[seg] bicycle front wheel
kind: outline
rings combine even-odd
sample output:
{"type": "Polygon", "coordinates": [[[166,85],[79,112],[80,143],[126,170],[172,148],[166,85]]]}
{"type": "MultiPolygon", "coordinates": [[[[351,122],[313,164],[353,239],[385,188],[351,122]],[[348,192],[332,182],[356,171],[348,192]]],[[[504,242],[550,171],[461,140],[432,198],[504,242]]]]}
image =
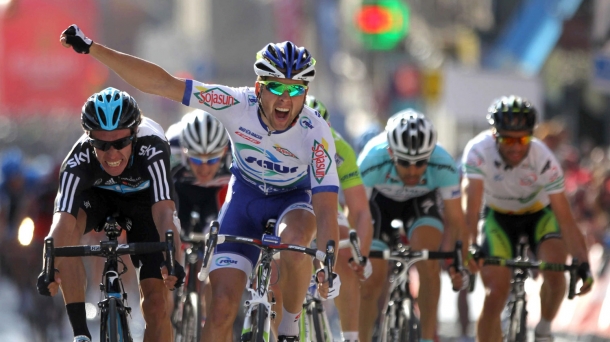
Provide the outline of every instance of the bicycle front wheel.
{"type": "Polygon", "coordinates": [[[102,314],[100,331],[101,341],[106,342],[132,342],[131,335],[130,335],[126,317],[124,311],[118,310],[123,307],[118,303],[118,299],[111,296],[108,300],[108,306],[106,312],[102,314]]]}
{"type": "Polygon", "coordinates": [[[187,292],[182,300],[184,301],[183,303],[181,319],[176,330],[175,341],[178,342],[199,342],[201,335],[201,306],[200,297],[197,292],[187,292]]]}
{"type": "Polygon", "coordinates": [[[396,302],[392,302],[387,308],[386,312],[383,319],[383,324],[382,329],[380,333],[381,338],[381,342],[407,342],[408,340],[401,339],[408,333],[406,324],[407,318],[404,313],[396,302]]]}
{"type": "Polygon", "coordinates": [[[255,309],[252,310],[250,314],[251,316],[249,320],[246,317],[245,322],[250,321],[250,327],[244,327],[244,333],[242,331],[241,342],[269,342],[269,334],[266,328],[266,323],[267,315],[266,308],[264,304],[258,304],[255,309]]]}
{"type": "Polygon", "coordinates": [[[510,323],[508,328],[507,338],[507,342],[526,342],[527,338],[527,331],[526,324],[527,312],[525,306],[525,301],[521,299],[514,301],[512,306],[510,318],[510,323]]]}
{"type": "Polygon", "coordinates": [[[315,307],[311,312],[311,317],[313,322],[314,334],[316,340],[313,342],[331,342],[333,341],[327,318],[321,303],[316,303],[315,307]]]}
{"type": "Polygon", "coordinates": [[[401,331],[401,341],[414,342],[419,342],[421,337],[420,323],[419,319],[415,314],[415,310],[413,301],[409,299],[405,299],[403,302],[403,307],[402,316],[405,317],[401,320],[407,325],[401,331]]]}

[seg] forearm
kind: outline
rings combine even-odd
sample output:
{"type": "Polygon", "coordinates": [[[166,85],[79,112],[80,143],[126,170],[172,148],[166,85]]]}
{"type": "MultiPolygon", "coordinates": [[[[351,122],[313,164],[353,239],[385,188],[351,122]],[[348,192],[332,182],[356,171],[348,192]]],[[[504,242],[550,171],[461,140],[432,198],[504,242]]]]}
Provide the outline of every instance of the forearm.
{"type": "Polygon", "coordinates": [[[576,224],[568,226],[562,230],[563,238],[566,244],[568,251],[573,257],[578,258],[579,262],[588,262],[588,253],[584,237],[576,224]]]}
{"type": "Polygon", "coordinates": [[[131,55],[125,54],[94,42],[90,49],[90,55],[111,69],[129,84],[143,92],[163,96],[165,95],[162,90],[169,80],[174,80],[174,77],[158,65],[131,55]]]}
{"type": "Polygon", "coordinates": [[[369,212],[364,211],[358,214],[356,218],[356,225],[355,225],[357,233],[360,239],[360,246],[363,256],[368,256],[370,252],[370,249],[373,237],[373,232],[372,219],[369,212]]]}
{"type": "Polygon", "coordinates": [[[316,242],[318,250],[326,251],[326,245],[329,240],[334,240],[336,248],[338,248],[339,234],[339,230],[335,212],[331,210],[326,210],[321,213],[316,213],[317,232],[316,237],[316,242]]]}

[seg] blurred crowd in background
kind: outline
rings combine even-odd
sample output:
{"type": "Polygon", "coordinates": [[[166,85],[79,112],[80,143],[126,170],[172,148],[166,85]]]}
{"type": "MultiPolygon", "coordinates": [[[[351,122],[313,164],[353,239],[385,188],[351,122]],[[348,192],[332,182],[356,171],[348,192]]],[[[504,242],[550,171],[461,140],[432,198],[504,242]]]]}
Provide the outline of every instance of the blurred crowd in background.
{"type": "MultiPolygon", "coordinates": [[[[58,340],[61,331],[51,331],[65,315],[61,298],[38,297],[33,284],[42,264],[42,241],[50,229],[61,161],[82,132],[79,124],[80,108],[90,94],[110,85],[133,94],[145,114],[167,128],[186,112],[179,103],[138,92],[91,58],[85,58],[63,48],[59,43],[60,32],[72,23],[78,23],[92,40],[155,62],[174,74],[232,86],[253,86],[255,78],[252,67],[256,52],[270,41],[291,40],[308,48],[317,60],[318,75],[309,92],[324,102],[331,113],[332,125],[359,151],[370,138],[383,130],[387,118],[402,108],[413,107],[431,117],[440,133],[439,141],[459,160],[466,141],[486,127],[486,109],[497,96],[516,94],[530,99],[542,115],[535,135],[554,151],[564,167],[567,193],[589,246],[602,247],[605,263],[610,259],[610,95],[610,49],[606,46],[610,35],[610,0],[165,0],[0,0],[0,274],[14,282],[20,293],[20,314],[28,320],[41,339],[58,340]]],[[[610,321],[600,328],[610,336],[610,321]]]]}

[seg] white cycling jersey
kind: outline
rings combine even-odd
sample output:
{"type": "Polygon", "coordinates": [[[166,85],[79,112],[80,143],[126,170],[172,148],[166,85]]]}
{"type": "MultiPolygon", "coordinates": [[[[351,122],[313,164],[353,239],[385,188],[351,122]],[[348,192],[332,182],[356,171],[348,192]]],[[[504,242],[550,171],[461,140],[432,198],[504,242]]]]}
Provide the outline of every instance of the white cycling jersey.
{"type": "Polygon", "coordinates": [[[564,191],[564,177],[562,169],[552,152],[544,143],[537,139],[531,140],[529,152],[525,158],[519,165],[512,167],[505,164],[497,149],[496,142],[490,130],[479,134],[468,143],[464,151],[462,161],[464,177],[471,179],[484,179],[484,200],[486,205],[498,212],[512,214],[522,214],[536,212],[549,205],[550,201],[548,195],[564,191]]]}
{"type": "Polygon", "coordinates": [[[191,80],[187,80],[182,104],[202,109],[213,115],[220,120],[228,132],[232,146],[233,160],[231,171],[237,179],[256,188],[265,194],[284,192],[296,189],[311,189],[314,194],[318,192],[338,192],[339,184],[334,158],[336,153],[334,141],[330,128],[317,111],[305,106],[294,125],[283,131],[274,131],[270,133],[258,114],[258,103],[254,88],[248,87],[235,88],[221,85],[206,84],[191,80]]]}

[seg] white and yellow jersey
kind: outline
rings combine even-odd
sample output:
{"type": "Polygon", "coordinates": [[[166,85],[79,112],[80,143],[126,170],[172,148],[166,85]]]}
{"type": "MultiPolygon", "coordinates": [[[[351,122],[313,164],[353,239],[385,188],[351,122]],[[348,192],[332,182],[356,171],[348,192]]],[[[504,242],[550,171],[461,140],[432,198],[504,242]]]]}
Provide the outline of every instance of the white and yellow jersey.
{"type": "Polygon", "coordinates": [[[549,205],[550,201],[548,195],[564,191],[564,177],[562,169],[555,157],[548,147],[538,139],[533,139],[530,144],[530,149],[527,156],[519,165],[512,167],[505,164],[497,149],[496,142],[490,130],[481,133],[470,141],[465,148],[462,160],[463,176],[470,179],[484,179],[484,200],[486,205],[498,212],[512,214],[520,214],[536,212],[549,205]]]}

